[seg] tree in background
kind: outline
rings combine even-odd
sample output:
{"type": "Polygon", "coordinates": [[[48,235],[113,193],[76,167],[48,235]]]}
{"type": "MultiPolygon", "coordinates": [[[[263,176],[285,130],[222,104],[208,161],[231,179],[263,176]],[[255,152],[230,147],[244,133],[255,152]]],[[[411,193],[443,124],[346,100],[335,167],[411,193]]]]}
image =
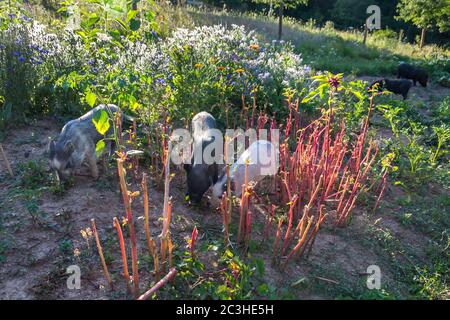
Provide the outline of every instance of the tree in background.
{"type": "Polygon", "coordinates": [[[251,0],[256,3],[261,3],[268,4],[272,7],[276,9],[278,9],[279,21],[278,37],[280,40],[282,36],[282,32],[284,9],[295,8],[301,4],[306,5],[308,4],[308,0],[251,0]]]}
{"type": "Polygon", "coordinates": [[[440,32],[444,32],[450,29],[450,0],[400,0],[397,7],[398,16],[396,18],[400,19],[406,22],[410,22],[422,30],[420,40],[420,48],[424,47],[425,39],[425,35],[428,29],[437,27],[440,32]]]}

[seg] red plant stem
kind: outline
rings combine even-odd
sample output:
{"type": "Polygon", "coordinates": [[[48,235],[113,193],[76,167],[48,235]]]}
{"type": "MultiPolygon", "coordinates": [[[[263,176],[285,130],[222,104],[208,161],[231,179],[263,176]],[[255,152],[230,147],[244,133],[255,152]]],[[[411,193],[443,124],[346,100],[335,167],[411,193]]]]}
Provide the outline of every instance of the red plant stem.
{"type": "Polygon", "coordinates": [[[375,212],[378,207],[379,204],[384,192],[386,186],[387,178],[387,174],[388,172],[387,169],[383,175],[382,180],[382,185],[380,193],[376,201],[373,211],[375,212]]]}
{"type": "Polygon", "coordinates": [[[150,223],[149,218],[149,204],[148,195],[147,180],[147,176],[144,172],[141,185],[143,194],[144,204],[144,218],[145,230],[147,246],[149,251],[152,256],[154,265],[154,272],[157,278],[159,278],[159,260],[155,241],[154,240],[151,235],[149,227],[150,223]]]}
{"type": "Polygon", "coordinates": [[[290,202],[290,207],[288,215],[289,215],[288,226],[285,235],[281,253],[280,255],[283,256],[284,253],[290,241],[288,241],[291,236],[291,230],[293,222],[293,211],[295,206],[298,199],[298,195],[295,195],[291,201],[290,202]]]}
{"type": "Polygon", "coordinates": [[[102,247],[99,238],[98,233],[96,228],[95,219],[91,219],[91,225],[92,231],[94,235],[98,251],[102,265],[103,269],[104,275],[109,285],[111,290],[113,289],[113,285],[112,282],[105,260],[103,253],[102,247]]]}
{"type": "Polygon", "coordinates": [[[253,95],[253,104],[251,120],[251,128],[254,128],[254,121],[256,106],[256,90],[254,90],[253,95]]]}
{"type": "Polygon", "coordinates": [[[288,255],[285,261],[284,265],[284,269],[285,267],[293,255],[300,249],[304,242],[314,219],[314,216],[313,216],[308,219],[308,223],[302,235],[297,244],[291,251],[288,255]]]}
{"type": "Polygon", "coordinates": [[[116,229],[118,234],[120,247],[121,251],[123,266],[124,275],[124,279],[125,279],[128,291],[131,292],[130,282],[130,278],[128,270],[128,265],[127,261],[126,252],[123,235],[121,227],[117,217],[113,217],[113,225],[116,229]]]}
{"type": "Polygon", "coordinates": [[[296,252],[296,256],[299,260],[303,254],[307,247],[308,244],[312,239],[311,248],[313,244],[316,236],[321,224],[322,224],[327,215],[326,214],[321,216],[320,216],[317,222],[316,223],[315,229],[310,234],[305,244],[297,254],[296,252]]]}
{"type": "Polygon", "coordinates": [[[171,242],[169,228],[171,216],[172,203],[171,204],[171,201],[168,202],[167,217],[164,223],[167,227],[167,231],[166,232],[162,234],[161,241],[161,257],[162,269],[164,272],[167,264],[167,260],[166,258],[168,254],[169,258],[169,262],[170,262],[171,256],[170,246],[171,242]]]}
{"type": "Polygon", "coordinates": [[[173,243],[171,239],[169,237],[168,240],[168,246],[169,260],[168,258],[169,262],[169,271],[173,266],[173,258],[172,260],[173,254],[172,256],[173,250],[173,243]]]}
{"type": "Polygon", "coordinates": [[[245,175],[244,184],[242,187],[241,204],[240,213],[240,217],[238,233],[238,242],[242,241],[241,240],[241,239],[245,239],[245,225],[247,220],[246,217],[248,206],[248,195],[247,191],[248,183],[248,165],[249,165],[248,161],[246,161],[245,166],[245,175]]]}
{"type": "Polygon", "coordinates": [[[154,286],[149,290],[140,296],[139,297],[137,300],[147,300],[151,298],[154,293],[175,277],[177,272],[175,268],[172,268],[164,278],[162,279],[154,286]]]}
{"type": "Polygon", "coordinates": [[[195,260],[195,245],[198,234],[198,231],[196,226],[194,226],[191,236],[190,249],[190,253],[193,260],[195,260]]]}
{"type": "Polygon", "coordinates": [[[245,247],[248,248],[248,245],[251,237],[252,223],[252,214],[250,210],[247,210],[246,221],[246,230],[245,243],[245,247]]]}
{"type": "Polygon", "coordinates": [[[224,228],[224,233],[225,237],[224,241],[226,246],[229,242],[229,230],[228,211],[228,197],[226,192],[224,192],[220,204],[220,210],[222,215],[224,228]]]}
{"type": "Polygon", "coordinates": [[[283,221],[283,219],[279,219],[278,223],[277,228],[276,236],[273,248],[272,260],[274,260],[277,252],[278,250],[280,240],[281,236],[281,229],[283,221]]]}
{"type": "Polygon", "coordinates": [[[124,204],[125,206],[130,235],[131,246],[132,268],[133,276],[134,292],[135,296],[139,296],[139,285],[138,264],[137,247],[136,242],[136,238],[133,219],[131,208],[131,200],[129,196],[126,184],[124,171],[123,164],[123,159],[117,159],[118,167],[118,173],[120,181],[120,186],[124,204]]]}

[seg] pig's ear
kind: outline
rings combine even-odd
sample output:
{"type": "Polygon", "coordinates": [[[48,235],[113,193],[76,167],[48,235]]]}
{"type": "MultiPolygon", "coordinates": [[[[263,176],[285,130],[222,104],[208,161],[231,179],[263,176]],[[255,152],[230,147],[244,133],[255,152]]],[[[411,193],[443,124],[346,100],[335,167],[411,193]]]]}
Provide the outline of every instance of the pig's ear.
{"type": "Polygon", "coordinates": [[[190,164],[186,164],[186,162],[183,166],[185,171],[188,173],[191,171],[192,167],[192,165],[190,164]]]}
{"type": "Polygon", "coordinates": [[[70,140],[66,142],[64,146],[64,151],[69,155],[71,155],[73,152],[75,148],[73,143],[70,140]]]}

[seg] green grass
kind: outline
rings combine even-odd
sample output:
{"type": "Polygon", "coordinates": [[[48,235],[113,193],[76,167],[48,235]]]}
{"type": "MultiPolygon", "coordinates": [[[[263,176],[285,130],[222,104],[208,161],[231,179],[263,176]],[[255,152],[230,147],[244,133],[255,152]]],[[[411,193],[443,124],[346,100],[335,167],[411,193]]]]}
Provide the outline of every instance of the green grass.
{"type": "MultiPolygon", "coordinates": [[[[369,35],[365,45],[362,41],[362,35],[357,31],[341,31],[330,28],[320,28],[308,23],[304,23],[288,18],[284,18],[283,40],[291,42],[303,56],[305,62],[318,70],[327,70],[335,73],[339,72],[350,73],[357,75],[393,75],[400,61],[406,61],[419,64],[428,69],[435,78],[443,75],[450,76],[450,65],[447,61],[450,57],[450,51],[434,45],[428,45],[421,50],[416,44],[405,43],[392,39],[369,35]]],[[[277,18],[248,13],[242,14],[238,13],[218,11],[204,12],[194,9],[190,9],[190,13],[196,24],[201,25],[223,24],[228,25],[235,24],[244,25],[249,29],[256,30],[261,37],[268,41],[277,40],[278,24],[277,18]]]]}

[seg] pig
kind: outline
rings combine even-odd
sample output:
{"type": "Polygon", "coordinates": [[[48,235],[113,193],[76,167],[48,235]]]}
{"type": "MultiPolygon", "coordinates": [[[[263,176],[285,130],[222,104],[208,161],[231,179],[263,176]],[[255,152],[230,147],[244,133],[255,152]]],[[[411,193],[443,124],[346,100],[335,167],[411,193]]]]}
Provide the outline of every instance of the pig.
{"type": "MultiPolygon", "coordinates": [[[[99,176],[95,149],[98,141],[104,138],[97,130],[92,120],[96,112],[104,110],[110,114],[114,114],[121,111],[116,105],[110,104],[106,105],[100,105],[93,109],[77,119],[72,120],[65,124],[59,136],[56,140],[51,140],[49,144],[49,156],[50,168],[56,172],[58,179],[60,178],[64,180],[73,175],[82,165],[86,161],[90,169],[93,178],[97,180],[99,176]]],[[[108,136],[114,132],[112,124],[105,135],[108,136]]],[[[109,141],[110,153],[113,152],[113,141],[109,141]]]]}
{"type": "Polygon", "coordinates": [[[190,202],[195,204],[200,202],[203,196],[210,187],[212,185],[217,182],[218,176],[218,166],[216,162],[211,163],[207,163],[203,157],[203,152],[208,145],[214,143],[215,139],[212,134],[212,130],[216,130],[216,119],[210,114],[204,111],[195,115],[191,122],[193,140],[192,147],[193,152],[190,164],[184,164],[184,168],[186,172],[187,182],[187,196],[190,202]],[[199,159],[196,155],[202,155],[199,159]]]}
{"type": "MultiPolygon", "coordinates": [[[[235,163],[230,166],[230,179],[231,189],[238,198],[242,192],[242,187],[245,183],[245,164],[247,160],[249,161],[248,170],[248,182],[255,184],[266,176],[271,176],[276,174],[278,170],[278,151],[272,143],[266,140],[257,140],[250,145],[249,148],[244,151],[235,163]]],[[[227,180],[226,169],[224,168],[217,182],[212,189],[213,198],[216,202],[220,199],[227,188],[227,180]]]]}
{"type": "Polygon", "coordinates": [[[370,84],[368,90],[372,90],[376,84],[377,86],[377,91],[380,92],[386,90],[390,91],[396,94],[400,94],[402,95],[404,100],[407,99],[407,96],[410,89],[412,85],[411,81],[407,80],[398,80],[380,79],[370,84]]]}
{"type": "Polygon", "coordinates": [[[405,63],[402,62],[398,67],[397,72],[397,78],[401,78],[410,79],[413,81],[413,85],[416,86],[416,82],[418,82],[424,87],[428,86],[427,85],[428,79],[428,75],[426,71],[422,68],[405,63]]]}

